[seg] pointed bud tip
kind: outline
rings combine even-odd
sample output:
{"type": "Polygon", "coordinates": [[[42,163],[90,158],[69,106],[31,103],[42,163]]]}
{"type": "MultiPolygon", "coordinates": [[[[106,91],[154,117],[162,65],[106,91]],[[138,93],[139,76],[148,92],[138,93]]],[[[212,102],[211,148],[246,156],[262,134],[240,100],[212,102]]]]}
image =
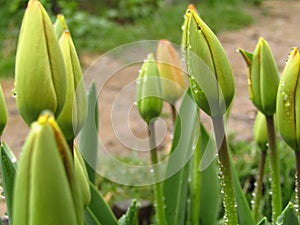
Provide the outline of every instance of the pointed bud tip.
{"type": "Polygon", "coordinates": [[[46,110],[42,112],[39,117],[37,123],[38,121],[38,124],[42,125],[50,122],[51,124],[54,120],[55,122],[54,116],[52,112],[48,110],[46,110]]]}

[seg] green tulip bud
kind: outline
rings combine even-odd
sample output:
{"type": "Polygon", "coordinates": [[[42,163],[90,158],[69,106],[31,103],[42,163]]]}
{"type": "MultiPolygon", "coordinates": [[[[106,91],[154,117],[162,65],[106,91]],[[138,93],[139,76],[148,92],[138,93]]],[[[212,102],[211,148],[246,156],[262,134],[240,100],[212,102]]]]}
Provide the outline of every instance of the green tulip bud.
{"type": "Polygon", "coordinates": [[[276,99],[279,80],[278,70],[273,56],[270,48],[267,42],[262,38],[260,38],[253,54],[247,52],[239,48],[239,50],[245,60],[247,64],[249,69],[248,78],[248,83],[250,98],[257,109],[267,116],[271,116],[275,113],[276,109],[276,99]]]}
{"type": "Polygon", "coordinates": [[[268,142],[268,136],[267,129],[266,118],[262,113],[258,112],[256,116],[255,122],[254,125],[254,138],[255,142],[259,147],[262,151],[266,151],[268,148],[267,144],[268,142]]]}
{"type": "Polygon", "coordinates": [[[286,64],[281,77],[279,86],[278,90],[277,99],[276,115],[278,126],[279,131],[284,141],[294,150],[299,151],[300,149],[300,78],[299,80],[300,72],[300,56],[298,48],[293,48],[289,55],[289,58],[286,64]]]}
{"type": "Polygon", "coordinates": [[[162,109],[161,88],[160,79],[158,71],[154,57],[152,53],[147,56],[147,58],[143,64],[138,76],[137,83],[137,93],[136,91],[137,107],[139,112],[142,118],[148,123],[153,119],[154,119],[160,115],[162,109]]]}
{"type": "Polygon", "coordinates": [[[157,66],[161,79],[161,83],[163,98],[170,102],[174,104],[183,94],[185,89],[184,74],[182,67],[180,58],[174,47],[172,45],[168,40],[160,40],[157,47],[156,56],[157,66]]]}
{"type": "Polygon", "coordinates": [[[74,149],[74,159],[75,171],[79,181],[80,188],[82,193],[83,201],[85,206],[88,206],[91,200],[91,194],[90,190],[88,173],[86,167],[86,165],[79,151],[77,146],[75,144],[74,149]]]}
{"type": "Polygon", "coordinates": [[[76,175],[71,153],[63,135],[51,114],[46,112],[39,117],[38,121],[31,124],[31,130],[26,140],[19,162],[14,186],[13,207],[13,212],[12,225],[45,225],[62,224],[83,225],[83,201],[79,184],[76,175]]]}
{"type": "Polygon", "coordinates": [[[87,104],[86,93],[83,82],[82,76],[82,72],[79,60],[70,34],[68,31],[64,31],[64,32],[59,41],[60,46],[62,51],[65,65],[66,75],[66,100],[62,110],[60,114],[57,119],[57,122],[62,130],[67,140],[74,138],[79,132],[82,127],[87,115],[87,104]]]}
{"type": "Polygon", "coordinates": [[[191,6],[186,13],[183,31],[183,37],[182,39],[184,43],[182,45],[185,51],[185,55],[189,77],[190,87],[194,98],[199,107],[210,116],[215,117],[223,115],[229,107],[234,97],[234,82],[231,67],[221,44],[215,35],[211,30],[201,19],[191,6]]]}
{"type": "Polygon", "coordinates": [[[6,125],[7,121],[7,109],[3,93],[1,85],[0,86],[0,136],[1,136],[6,125]]]}
{"type": "Polygon", "coordinates": [[[56,20],[54,24],[53,25],[56,36],[58,39],[63,35],[64,31],[69,30],[67,23],[66,23],[64,15],[60,14],[58,14],[56,18],[56,20]]]}
{"type": "Polygon", "coordinates": [[[41,112],[46,109],[52,111],[56,117],[59,115],[65,102],[66,86],[65,69],[62,54],[49,17],[40,2],[36,0],[30,0],[27,7],[22,23],[18,44],[16,59],[15,78],[16,101],[18,109],[25,122],[29,125],[36,120],[41,112]]]}

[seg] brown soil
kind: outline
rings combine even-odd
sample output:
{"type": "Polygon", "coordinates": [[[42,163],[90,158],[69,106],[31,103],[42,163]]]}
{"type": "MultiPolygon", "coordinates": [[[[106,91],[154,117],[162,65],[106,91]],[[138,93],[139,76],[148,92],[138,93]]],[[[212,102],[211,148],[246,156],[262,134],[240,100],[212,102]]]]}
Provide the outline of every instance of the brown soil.
{"type": "MultiPolygon", "coordinates": [[[[237,31],[225,32],[219,35],[219,39],[223,45],[231,63],[235,77],[236,85],[236,94],[228,124],[228,129],[234,133],[237,140],[252,140],[252,127],[256,111],[249,100],[247,82],[247,68],[241,56],[235,49],[242,48],[251,52],[254,50],[259,37],[264,37],[268,42],[273,52],[280,71],[282,71],[289,52],[292,47],[300,46],[300,31],[299,27],[300,17],[300,1],[265,1],[261,7],[249,8],[248,12],[254,16],[255,21],[252,25],[237,31]]],[[[110,122],[110,114],[106,112],[111,108],[112,101],[124,84],[135,79],[136,74],[132,73],[132,76],[126,76],[121,79],[114,79],[110,80],[101,95],[100,104],[101,104],[100,111],[101,116],[100,121],[101,130],[100,135],[103,139],[105,145],[113,152],[120,154],[127,154],[128,150],[124,151],[124,146],[120,145],[120,141],[116,138],[110,122]]],[[[10,93],[14,86],[12,80],[1,81],[7,103],[9,114],[9,120],[2,139],[18,154],[25,139],[28,132],[28,127],[20,117],[15,104],[15,100],[10,93]]],[[[141,126],[137,116],[133,115],[130,126],[134,134],[140,138],[145,137],[145,126],[141,126]]],[[[82,55],[82,61],[85,65],[89,65],[98,56],[82,55]]],[[[127,112],[120,107],[120,117],[120,121],[127,112]]],[[[1,216],[4,210],[0,210],[1,216]]],[[[171,123],[167,119],[167,124],[171,123]]],[[[107,62],[113,64],[116,62],[107,62]]]]}

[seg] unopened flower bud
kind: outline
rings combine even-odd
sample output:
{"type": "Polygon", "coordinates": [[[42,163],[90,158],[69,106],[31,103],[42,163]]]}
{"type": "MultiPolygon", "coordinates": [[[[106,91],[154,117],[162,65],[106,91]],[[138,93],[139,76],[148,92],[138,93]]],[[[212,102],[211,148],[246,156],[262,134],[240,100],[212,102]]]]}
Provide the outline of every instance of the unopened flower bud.
{"type": "Polygon", "coordinates": [[[155,60],[153,54],[149,54],[147,58],[143,64],[138,76],[137,83],[137,90],[136,97],[137,107],[140,114],[143,119],[148,123],[153,119],[154,119],[160,115],[162,109],[161,88],[160,79],[158,71],[155,60]]]}
{"type": "Polygon", "coordinates": [[[57,121],[65,136],[67,140],[74,138],[79,132],[82,127],[87,115],[87,106],[86,93],[83,82],[82,76],[82,72],[79,60],[70,34],[68,31],[64,31],[64,32],[59,41],[60,46],[62,51],[65,65],[66,75],[66,100],[62,110],[60,114],[57,119],[57,121]]]}
{"type": "Polygon", "coordinates": [[[39,117],[38,121],[33,123],[29,134],[26,140],[19,162],[14,186],[13,207],[13,225],[30,225],[41,224],[45,225],[62,224],[83,225],[83,201],[79,183],[78,182],[72,157],[69,149],[64,137],[55,121],[53,116],[50,112],[46,112],[39,117]]]}
{"type": "Polygon", "coordinates": [[[276,116],[278,125],[278,129],[284,141],[293,149],[300,152],[300,78],[300,56],[298,48],[293,48],[289,55],[289,58],[284,69],[281,77],[279,86],[278,90],[277,99],[276,116]]]}
{"type": "Polygon", "coordinates": [[[56,118],[59,115],[65,102],[66,88],[66,83],[64,62],[58,42],[54,32],[52,24],[46,11],[38,0],[30,0],[27,7],[22,23],[17,49],[15,74],[16,94],[16,101],[18,109],[25,122],[29,125],[36,120],[42,111],[47,109],[53,112],[56,118]]]}
{"type": "Polygon", "coordinates": [[[168,40],[160,40],[157,48],[156,55],[157,67],[161,78],[162,94],[164,99],[169,102],[174,104],[177,100],[181,97],[185,90],[185,86],[184,73],[182,68],[182,64],[179,56],[175,49],[172,45],[168,40]]]}
{"type": "Polygon", "coordinates": [[[230,64],[224,50],[216,36],[211,30],[201,19],[191,6],[187,11],[185,17],[185,21],[183,31],[182,45],[185,52],[185,56],[187,65],[187,69],[189,77],[190,87],[194,98],[199,107],[210,116],[215,117],[223,115],[226,111],[226,110],[230,105],[234,96],[234,81],[230,64]]]}
{"type": "Polygon", "coordinates": [[[255,142],[259,147],[262,151],[266,151],[268,148],[267,144],[268,142],[268,136],[267,129],[266,118],[263,113],[258,112],[256,116],[255,122],[254,125],[254,138],[255,142]]]}
{"type": "Polygon", "coordinates": [[[249,70],[248,77],[248,83],[250,98],[257,109],[267,116],[271,116],[275,113],[276,109],[276,99],[279,80],[278,70],[273,56],[270,48],[267,42],[261,37],[252,56],[252,54],[241,49],[238,50],[242,55],[246,62],[249,70]]]}

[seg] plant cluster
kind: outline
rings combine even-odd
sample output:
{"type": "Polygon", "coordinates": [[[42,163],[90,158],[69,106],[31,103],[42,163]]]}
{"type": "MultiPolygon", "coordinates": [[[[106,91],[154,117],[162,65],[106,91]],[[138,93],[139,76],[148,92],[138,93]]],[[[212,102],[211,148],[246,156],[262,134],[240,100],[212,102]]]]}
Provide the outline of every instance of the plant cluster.
{"type": "MultiPolygon", "coordinates": [[[[270,47],[264,39],[260,38],[253,53],[238,49],[248,66],[248,82],[250,98],[258,111],[254,132],[255,140],[261,151],[252,209],[241,186],[236,169],[233,164],[226,133],[224,118],[234,97],[235,85],[232,70],[222,45],[207,24],[201,19],[194,6],[190,5],[186,11],[182,37],[182,50],[186,65],[189,86],[187,91],[180,57],[168,40],[160,40],[155,53],[149,53],[140,70],[136,83],[136,106],[140,115],[147,124],[149,135],[150,170],[155,202],[155,218],[152,224],[163,225],[208,224],[249,225],[265,225],[269,224],[294,225],[299,224],[300,178],[300,135],[298,102],[299,98],[299,88],[300,54],[297,48],[293,48],[280,78],[270,47]],[[280,163],[278,159],[277,129],[287,145],[294,150],[296,163],[295,194],[285,206],[282,200],[282,189],[280,179],[280,163]],[[164,100],[171,106],[174,129],[174,135],[166,167],[161,167],[155,136],[155,120],[161,115],[164,100]],[[261,209],[265,165],[269,158],[271,181],[271,218],[266,217],[261,209]],[[208,133],[201,121],[199,110],[207,114],[212,120],[214,135],[208,133]],[[175,103],[183,96],[179,111],[176,111],[175,103]]],[[[138,225],[138,204],[134,199],[126,213],[118,221],[95,185],[98,136],[97,90],[94,83],[86,96],[82,78],[82,72],[70,31],[63,16],[59,15],[53,25],[41,2],[37,0],[29,0],[20,31],[16,60],[15,90],[17,107],[24,121],[31,127],[18,163],[7,145],[1,141],[0,155],[2,182],[6,199],[9,222],[13,225],[51,225],[55,224],[90,225],[138,225]],[[77,135],[80,140],[79,144],[73,140],[77,135]]],[[[7,112],[1,88],[0,90],[0,136],[4,130],[7,119],[7,112]]]]}

